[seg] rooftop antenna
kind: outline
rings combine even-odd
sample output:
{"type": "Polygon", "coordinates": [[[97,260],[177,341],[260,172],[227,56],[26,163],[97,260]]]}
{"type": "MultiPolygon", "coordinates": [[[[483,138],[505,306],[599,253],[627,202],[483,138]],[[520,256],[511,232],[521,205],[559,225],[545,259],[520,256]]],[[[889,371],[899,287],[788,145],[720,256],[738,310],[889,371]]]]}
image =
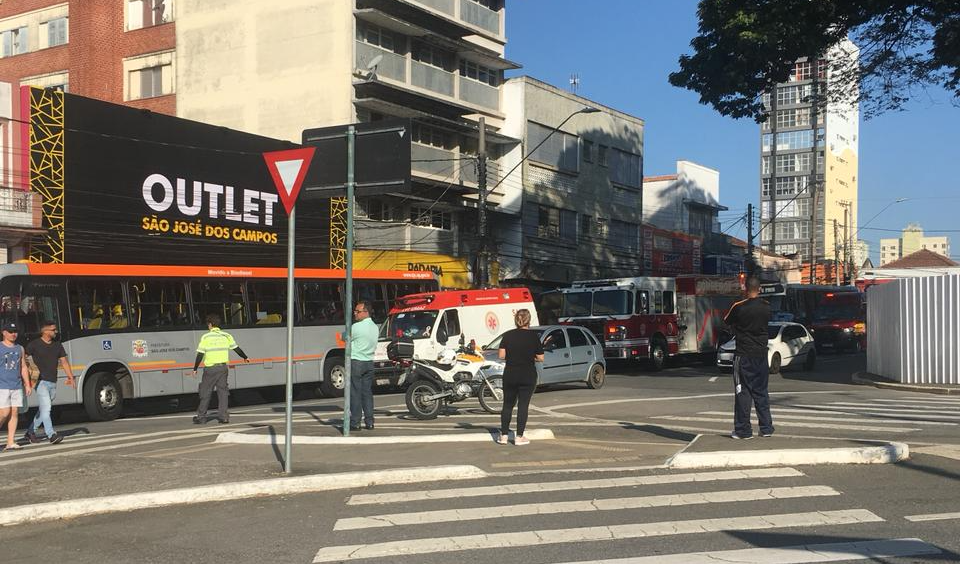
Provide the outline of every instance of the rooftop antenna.
{"type": "Polygon", "coordinates": [[[580,84],[580,78],[579,74],[571,74],[569,80],[571,91],[576,94],[578,91],[580,84]]]}

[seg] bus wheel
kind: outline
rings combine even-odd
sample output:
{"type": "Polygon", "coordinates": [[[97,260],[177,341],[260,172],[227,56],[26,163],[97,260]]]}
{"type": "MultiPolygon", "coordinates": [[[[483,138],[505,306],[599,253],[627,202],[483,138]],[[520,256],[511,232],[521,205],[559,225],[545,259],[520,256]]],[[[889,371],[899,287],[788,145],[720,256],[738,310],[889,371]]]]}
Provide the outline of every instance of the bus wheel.
{"type": "Polygon", "coordinates": [[[659,371],[663,369],[666,362],[667,353],[665,343],[659,340],[654,340],[650,346],[650,363],[652,371],[659,371]]]}
{"type": "Polygon", "coordinates": [[[98,372],[91,376],[84,387],[83,399],[84,407],[91,420],[100,421],[114,420],[121,415],[123,404],[123,394],[120,386],[115,376],[107,372],[98,372]]]}
{"type": "Polygon", "coordinates": [[[344,396],[345,374],[345,363],[343,357],[332,357],[324,364],[324,369],[323,380],[320,385],[320,391],[326,397],[335,398],[344,396]]]}

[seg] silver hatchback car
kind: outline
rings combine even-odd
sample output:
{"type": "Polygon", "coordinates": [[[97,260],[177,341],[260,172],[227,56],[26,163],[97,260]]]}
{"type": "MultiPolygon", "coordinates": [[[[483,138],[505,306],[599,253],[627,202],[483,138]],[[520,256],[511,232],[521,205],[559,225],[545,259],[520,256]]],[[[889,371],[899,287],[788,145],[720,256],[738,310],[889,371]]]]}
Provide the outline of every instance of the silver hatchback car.
{"type": "MultiPolygon", "coordinates": [[[[542,385],[569,382],[585,382],[591,389],[601,388],[605,380],[606,366],[602,346],[594,335],[587,329],[577,326],[548,325],[532,327],[528,329],[539,334],[544,350],[544,363],[537,363],[538,373],[538,385],[542,385]]],[[[483,347],[485,358],[493,365],[486,371],[489,378],[503,371],[503,362],[496,356],[502,334],[483,347]]]]}

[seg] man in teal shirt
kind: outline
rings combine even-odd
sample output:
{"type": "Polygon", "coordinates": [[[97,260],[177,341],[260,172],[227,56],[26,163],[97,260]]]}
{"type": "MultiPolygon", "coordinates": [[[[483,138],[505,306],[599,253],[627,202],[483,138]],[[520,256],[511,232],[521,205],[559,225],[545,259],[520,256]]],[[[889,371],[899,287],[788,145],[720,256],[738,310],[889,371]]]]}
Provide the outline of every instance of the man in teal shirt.
{"type": "Polygon", "coordinates": [[[360,422],[362,416],[366,429],[370,430],[374,429],[373,398],[374,363],[373,358],[378,340],[379,329],[371,318],[368,302],[358,301],[353,311],[355,321],[351,328],[351,390],[350,407],[351,411],[350,430],[361,430],[360,422]]]}

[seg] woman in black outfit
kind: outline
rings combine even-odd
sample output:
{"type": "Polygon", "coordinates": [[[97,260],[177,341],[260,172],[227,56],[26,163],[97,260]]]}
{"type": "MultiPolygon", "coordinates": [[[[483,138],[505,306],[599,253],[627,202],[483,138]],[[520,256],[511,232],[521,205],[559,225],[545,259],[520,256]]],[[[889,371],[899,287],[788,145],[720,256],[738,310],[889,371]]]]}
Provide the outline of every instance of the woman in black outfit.
{"type": "Polygon", "coordinates": [[[508,444],[509,429],[514,405],[517,404],[517,426],[514,443],[519,446],[529,444],[529,440],[524,435],[529,406],[537,381],[537,372],[535,362],[542,362],[544,353],[538,333],[529,330],[531,315],[528,309],[519,309],[515,315],[515,324],[517,328],[507,332],[502,336],[498,353],[500,358],[506,360],[503,377],[503,404],[501,416],[501,431],[498,440],[498,444],[508,444]]]}

